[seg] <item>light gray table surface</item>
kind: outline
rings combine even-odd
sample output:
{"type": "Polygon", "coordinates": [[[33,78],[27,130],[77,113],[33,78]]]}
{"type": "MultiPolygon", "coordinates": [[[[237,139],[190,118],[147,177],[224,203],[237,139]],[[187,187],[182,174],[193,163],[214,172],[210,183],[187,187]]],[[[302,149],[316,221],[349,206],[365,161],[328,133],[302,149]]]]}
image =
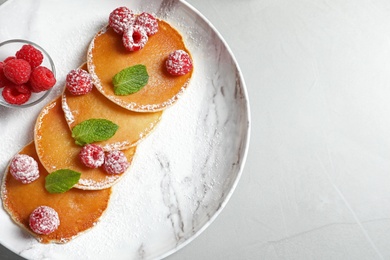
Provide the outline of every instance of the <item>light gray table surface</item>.
{"type": "MultiPolygon", "coordinates": [[[[252,125],[251,140],[247,161],[240,181],[227,206],[217,218],[198,238],[166,259],[372,259],[390,259],[390,117],[390,2],[383,0],[374,1],[360,0],[295,0],[187,0],[197,9],[216,27],[231,48],[242,70],[246,82],[251,108],[252,125]]],[[[20,259],[8,250],[0,246],[0,259],[20,259]]]]}

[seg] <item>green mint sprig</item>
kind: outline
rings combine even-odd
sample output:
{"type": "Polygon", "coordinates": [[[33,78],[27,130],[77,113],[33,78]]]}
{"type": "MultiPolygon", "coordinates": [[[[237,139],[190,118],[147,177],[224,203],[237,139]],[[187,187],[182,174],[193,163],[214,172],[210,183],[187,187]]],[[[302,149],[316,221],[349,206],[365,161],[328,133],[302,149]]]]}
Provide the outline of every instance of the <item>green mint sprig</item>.
{"type": "Polygon", "coordinates": [[[50,193],[63,193],[67,191],[72,188],[75,184],[77,184],[80,178],[81,174],[75,171],[67,169],[60,169],[46,176],[45,181],[45,186],[46,190],[50,193]]]}
{"type": "Polygon", "coordinates": [[[149,76],[146,69],[146,65],[139,64],[124,69],[115,75],[112,80],[114,87],[114,91],[115,95],[119,95],[123,96],[135,93],[142,89],[148,82],[149,76]]]}
{"type": "Polygon", "coordinates": [[[95,142],[108,140],[110,138],[115,134],[119,127],[119,126],[109,120],[105,119],[89,119],[82,122],[75,126],[72,130],[72,137],[74,138],[77,145],[83,146],[83,145],[95,142]]]}

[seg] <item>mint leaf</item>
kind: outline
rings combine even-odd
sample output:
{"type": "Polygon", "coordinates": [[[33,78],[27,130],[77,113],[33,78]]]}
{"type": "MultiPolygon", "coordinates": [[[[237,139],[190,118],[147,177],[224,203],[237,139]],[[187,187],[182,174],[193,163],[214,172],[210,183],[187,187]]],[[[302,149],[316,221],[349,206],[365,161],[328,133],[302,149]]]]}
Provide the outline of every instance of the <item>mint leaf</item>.
{"type": "Polygon", "coordinates": [[[127,95],[135,93],[142,89],[147,83],[149,78],[145,65],[139,64],[124,69],[115,75],[112,80],[114,87],[114,93],[117,95],[127,95]]]}
{"type": "Polygon", "coordinates": [[[77,172],[67,169],[60,169],[46,176],[45,181],[45,186],[46,190],[50,193],[63,193],[67,191],[73,187],[79,181],[81,174],[77,172]]]}
{"type": "Polygon", "coordinates": [[[75,126],[72,130],[72,137],[74,138],[77,145],[83,146],[83,145],[99,141],[104,141],[109,139],[115,134],[119,127],[114,123],[108,120],[104,119],[89,119],[82,122],[75,126]]]}

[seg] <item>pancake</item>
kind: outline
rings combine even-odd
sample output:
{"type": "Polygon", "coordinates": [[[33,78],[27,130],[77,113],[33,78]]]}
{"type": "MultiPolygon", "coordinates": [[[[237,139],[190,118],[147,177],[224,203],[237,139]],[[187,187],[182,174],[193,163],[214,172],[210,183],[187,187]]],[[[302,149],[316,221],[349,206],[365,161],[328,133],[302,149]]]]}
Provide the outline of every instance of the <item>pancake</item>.
{"type": "Polygon", "coordinates": [[[34,158],[38,163],[40,177],[36,180],[29,184],[23,184],[15,179],[10,173],[9,166],[4,174],[1,190],[1,196],[4,208],[15,222],[34,236],[40,243],[65,243],[73,239],[77,236],[95,226],[98,221],[107,208],[111,193],[111,188],[97,191],[87,191],[73,188],[64,193],[58,194],[51,194],[45,190],[45,177],[49,174],[39,161],[33,142],[23,148],[19,153],[28,155],[34,158]],[[29,216],[34,209],[43,205],[54,208],[58,213],[60,220],[60,224],[57,230],[50,234],[46,235],[40,235],[33,232],[29,226],[29,216]]]}
{"type": "MultiPolygon", "coordinates": [[[[59,97],[52,101],[43,108],[37,119],[35,127],[34,136],[35,144],[38,156],[42,164],[49,173],[61,169],[70,169],[81,173],[81,177],[75,188],[90,190],[95,190],[104,189],[110,187],[120,180],[124,173],[112,175],[106,174],[102,167],[94,169],[84,166],[80,161],[78,156],[82,146],[76,145],[74,140],[71,135],[71,132],[65,119],[61,104],[61,97],[59,97]]],[[[123,151],[130,163],[131,163],[136,150],[135,146],[123,151]]]]}
{"type": "MultiPolygon", "coordinates": [[[[94,118],[103,118],[111,121],[120,127],[113,137],[106,141],[103,141],[98,143],[105,151],[120,150],[124,150],[136,145],[154,129],[161,119],[162,111],[151,113],[138,113],[122,108],[105,97],[95,88],[87,94],[78,96],[76,95],[72,95],[66,88],[62,96],[62,106],[68,126],[72,129],[76,125],[87,119],[94,118]]],[[[86,63],[80,68],[86,70],[87,70],[86,63]]]]}
{"type": "Polygon", "coordinates": [[[180,49],[190,53],[187,49],[180,34],[165,21],[158,20],[159,31],[154,35],[150,36],[148,41],[142,50],[131,52],[126,50],[122,42],[122,37],[107,26],[100,30],[93,39],[88,49],[87,60],[88,69],[92,76],[94,84],[101,93],[115,103],[125,108],[133,111],[142,112],[160,111],[174,104],[189,84],[190,79],[192,75],[192,71],[182,76],[173,76],[168,73],[165,68],[165,62],[169,54],[173,51],[180,49]],[[113,76],[125,68],[138,64],[142,64],[146,66],[149,77],[148,83],[139,92],[124,96],[115,95],[112,80],[113,76]]]}

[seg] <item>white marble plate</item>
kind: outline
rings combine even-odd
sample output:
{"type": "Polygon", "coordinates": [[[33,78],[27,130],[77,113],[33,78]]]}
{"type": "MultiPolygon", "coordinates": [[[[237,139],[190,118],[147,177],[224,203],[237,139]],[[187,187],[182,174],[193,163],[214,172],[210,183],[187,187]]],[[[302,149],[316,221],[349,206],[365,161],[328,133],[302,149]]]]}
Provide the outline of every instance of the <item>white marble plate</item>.
{"type": "Polygon", "coordinates": [[[250,125],[249,109],[245,85],[239,68],[231,52],[219,34],[205,18],[185,2],[172,0],[95,1],[29,0],[10,0],[0,6],[0,41],[16,38],[23,38],[38,43],[50,53],[57,68],[58,84],[44,103],[23,110],[0,107],[1,138],[0,155],[0,174],[2,175],[10,158],[33,138],[32,132],[36,116],[45,103],[60,94],[67,72],[84,62],[87,48],[94,34],[106,23],[109,12],[119,6],[125,5],[138,12],[145,11],[154,13],[160,18],[167,20],[182,33],[185,41],[194,58],[195,69],[190,87],[176,104],[165,111],[161,123],[153,133],[140,144],[133,166],[124,179],[114,187],[109,208],[96,227],[65,245],[41,245],[14,224],[4,210],[0,208],[0,243],[23,257],[30,259],[118,259],[159,258],[169,255],[188,243],[207,227],[223,209],[237,184],[244,164],[248,146],[250,125]]]}

